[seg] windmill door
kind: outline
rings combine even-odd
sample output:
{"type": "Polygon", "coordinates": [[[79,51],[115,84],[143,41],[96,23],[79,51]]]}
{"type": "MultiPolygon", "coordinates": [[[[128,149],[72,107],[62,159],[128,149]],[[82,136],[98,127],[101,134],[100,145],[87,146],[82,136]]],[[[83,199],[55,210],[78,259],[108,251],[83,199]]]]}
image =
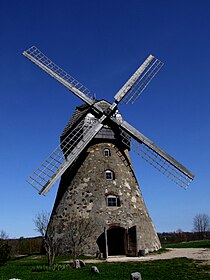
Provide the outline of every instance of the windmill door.
{"type": "Polygon", "coordinates": [[[127,255],[130,256],[137,256],[137,243],[136,230],[136,226],[134,226],[128,229],[127,241],[128,245],[127,255]]]}
{"type": "Polygon", "coordinates": [[[127,233],[125,228],[116,226],[110,228],[100,235],[97,240],[97,243],[99,247],[100,252],[102,253],[104,257],[110,256],[121,255],[126,255],[127,251],[127,233]]]}
{"type": "Polygon", "coordinates": [[[126,255],[126,249],[127,245],[126,238],[126,229],[122,227],[113,227],[109,229],[108,228],[107,235],[108,250],[108,254],[109,256],[122,255],[126,255]]]}

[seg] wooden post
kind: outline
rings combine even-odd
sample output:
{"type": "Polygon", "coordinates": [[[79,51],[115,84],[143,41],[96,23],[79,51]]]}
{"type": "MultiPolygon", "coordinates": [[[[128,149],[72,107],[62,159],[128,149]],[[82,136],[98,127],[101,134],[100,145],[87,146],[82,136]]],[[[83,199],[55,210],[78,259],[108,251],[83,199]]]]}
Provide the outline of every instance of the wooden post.
{"type": "Polygon", "coordinates": [[[107,234],[107,230],[105,226],[104,228],[105,242],[106,258],[107,260],[108,257],[108,243],[107,234]]]}

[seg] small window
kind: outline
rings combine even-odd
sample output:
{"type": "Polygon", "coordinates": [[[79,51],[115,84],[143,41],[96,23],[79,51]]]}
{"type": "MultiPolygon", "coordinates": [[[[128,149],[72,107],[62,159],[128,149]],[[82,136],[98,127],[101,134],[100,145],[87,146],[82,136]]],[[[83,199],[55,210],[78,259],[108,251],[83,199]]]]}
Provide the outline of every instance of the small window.
{"type": "Polygon", "coordinates": [[[113,180],[114,179],[113,172],[110,170],[106,170],[105,173],[105,179],[109,180],[113,180]]]}
{"type": "Polygon", "coordinates": [[[120,205],[120,201],[118,196],[112,195],[108,195],[107,198],[107,206],[110,207],[119,207],[120,205]]]}
{"type": "Polygon", "coordinates": [[[107,148],[105,148],[103,152],[104,156],[107,157],[111,156],[110,150],[107,148]]]}

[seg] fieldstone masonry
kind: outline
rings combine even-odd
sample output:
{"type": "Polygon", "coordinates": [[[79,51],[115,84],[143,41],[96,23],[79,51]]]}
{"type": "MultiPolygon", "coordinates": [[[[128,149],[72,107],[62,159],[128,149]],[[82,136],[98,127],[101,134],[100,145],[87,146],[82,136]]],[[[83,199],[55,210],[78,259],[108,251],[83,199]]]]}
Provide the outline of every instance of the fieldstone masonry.
{"type": "Polygon", "coordinates": [[[76,213],[80,216],[93,219],[95,226],[95,230],[88,243],[85,249],[85,254],[95,255],[99,251],[106,257],[109,255],[124,255],[137,256],[141,250],[150,251],[158,250],[161,245],[146,207],[137,182],[132,166],[129,154],[129,148],[122,144],[119,138],[112,139],[96,138],[90,144],[86,150],[81,153],[74,165],[69,168],[62,176],[53,211],[51,217],[50,224],[55,229],[55,233],[62,236],[64,225],[68,225],[68,218],[72,213],[76,213]],[[105,149],[109,151],[109,156],[104,154],[105,149]]]}

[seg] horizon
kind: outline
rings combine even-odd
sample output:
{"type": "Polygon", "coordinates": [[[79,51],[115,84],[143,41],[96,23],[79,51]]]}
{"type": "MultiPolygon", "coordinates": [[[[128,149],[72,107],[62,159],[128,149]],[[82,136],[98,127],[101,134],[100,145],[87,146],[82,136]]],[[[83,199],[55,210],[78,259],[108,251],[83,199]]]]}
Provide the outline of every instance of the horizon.
{"type": "Polygon", "coordinates": [[[157,232],[171,232],[181,229],[189,233],[193,227],[193,219],[196,214],[203,213],[210,215],[209,191],[210,173],[210,126],[209,51],[210,3],[206,1],[178,1],[171,3],[163,0],[157,1],[118,0],[114,1],[70,1],[62,0],[58,6],[56,1],[35,3],[30,0],[24,4],[1,2],[0,19],[2,28],[1,63],[0,69],[2,80],[0,84],[1,96],[1,175],[2,180],[1,193],[2,201],[0,206],[1,218],[0,230],[4,230],[10,237],[32,236],[35,232],[33,221],[36,215],[42,211],[51,212],[55,199],[58,183],[50,190],[46,197],[42,197],[24,181],[29,176],[59,143],[59,138],[73,111],[82,102],[64,87],[22,56],[22,52],[33,45],[37,45],[43,53],[96,94],[100,98],[110,101],[118,90],[136,70],[148,55],[152,53],[163,62],[164,66],[133,105],[119,106],[119,111],[128,122],[195,174],[195,178],[186,191],[176,185],[152,168],[139,157],[131,153],[132,162],[144,200],[157,232]]]}

